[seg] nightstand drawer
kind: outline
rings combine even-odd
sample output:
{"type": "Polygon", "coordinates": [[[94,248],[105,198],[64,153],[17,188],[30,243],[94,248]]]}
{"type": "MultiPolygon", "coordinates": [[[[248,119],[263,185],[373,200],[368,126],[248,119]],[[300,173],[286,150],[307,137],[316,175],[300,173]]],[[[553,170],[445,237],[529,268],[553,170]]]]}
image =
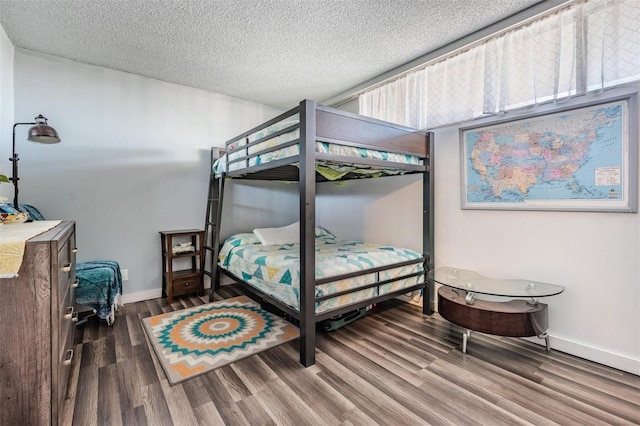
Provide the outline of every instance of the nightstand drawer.
{"type": "Polygon", "coordinates": [[[179,278],[173,280],[173,295],[176,296],[198,291],[202,288],[202,276],[193,276],[191,277],[179,278]]]}

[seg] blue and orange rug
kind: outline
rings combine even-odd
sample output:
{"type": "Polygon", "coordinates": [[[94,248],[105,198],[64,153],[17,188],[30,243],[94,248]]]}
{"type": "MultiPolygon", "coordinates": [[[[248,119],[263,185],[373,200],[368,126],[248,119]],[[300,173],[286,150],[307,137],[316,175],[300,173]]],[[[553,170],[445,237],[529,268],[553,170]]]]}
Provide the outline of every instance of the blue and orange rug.
{"type": "Polygon", "coordinates": [[[244,295],[234,298],[173,312],[158,315],[143,319],[144,328],[171,385],[175,384],[255,354],[299,337],[299,329],[279,317],[261,309],[257,303],[244,295]]]}

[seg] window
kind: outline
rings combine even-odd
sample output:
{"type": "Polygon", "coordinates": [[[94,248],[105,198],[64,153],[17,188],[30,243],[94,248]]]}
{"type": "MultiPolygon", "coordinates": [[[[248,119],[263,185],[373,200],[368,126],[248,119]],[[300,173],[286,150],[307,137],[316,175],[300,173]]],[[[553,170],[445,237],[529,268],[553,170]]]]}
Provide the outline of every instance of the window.
{"type": "Polygon", "coordinates": [[[586,0],[577,2],[503,32],[401,76],[393,81],[368,90],[359,96],[360,113],[385,120],[423,129],[439,127],[509,111],[530,110],[543,103],[558,102],[587,93],[596,93],[609,88],[640,81],[640,2],[636,0],[586,0]]]}

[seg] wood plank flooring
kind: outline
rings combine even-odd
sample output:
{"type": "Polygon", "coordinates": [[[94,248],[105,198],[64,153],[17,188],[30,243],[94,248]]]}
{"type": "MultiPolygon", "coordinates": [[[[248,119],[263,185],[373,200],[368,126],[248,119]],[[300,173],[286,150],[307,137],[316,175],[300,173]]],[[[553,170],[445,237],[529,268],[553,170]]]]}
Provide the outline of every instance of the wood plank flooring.
{"type": "MultiPolygon", "coordinates": [[[[298,342],[291,342],[174,386],[169,385],[152,349],[148,345],[140,320],[149,316],[205,303],[206,298],[182,297],[170,305],[161,299],[130,304],[119,310],[113,327],[108,327],[103,321],[91,320],[77,329],[71,374],[64,407],[65,424],[84,425],[410,425],[417,424],[452,425],[607,425],[640,424],[640,377],[554,351],[546,353],[543,347],[520,339],[504,338],[474,333],[468,344],[468,355],[461,354],[461,331],[437,315],[423,316],[417,307],[396,300],[378,306],[373,313],[339,330],[318,335],[316,365],[305,369],[298,362],[298,342]]],[[[219,299],[244,294],[239,286],[224,286],[219,299]]]]}

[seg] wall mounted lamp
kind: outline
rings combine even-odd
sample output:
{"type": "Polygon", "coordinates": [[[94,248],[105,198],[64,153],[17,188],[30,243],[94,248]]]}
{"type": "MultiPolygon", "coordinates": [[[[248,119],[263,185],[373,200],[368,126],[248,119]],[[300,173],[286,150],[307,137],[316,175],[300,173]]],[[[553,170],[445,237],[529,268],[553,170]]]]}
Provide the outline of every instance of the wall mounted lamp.
{"type": "Polygon", "coordinates": [[[12,177],[8,179],[14,184],[14,198],[13,203],[15,209],[19,209],[18,198],[18,183],[19,179],[18,174],[18,164],[19,158],[15,148],[16,144],[16,127],[22,125],[34,125],[29,129],[27,138],[29,141],[47,144],[53,144],[58,143],[61,141],[55,129],[47,124],[47,119],[41,114],[34,118],[35,122],[15,123],[13,126],[13,146],[12,157],[9,159],[12,163],[12,177]]]}

